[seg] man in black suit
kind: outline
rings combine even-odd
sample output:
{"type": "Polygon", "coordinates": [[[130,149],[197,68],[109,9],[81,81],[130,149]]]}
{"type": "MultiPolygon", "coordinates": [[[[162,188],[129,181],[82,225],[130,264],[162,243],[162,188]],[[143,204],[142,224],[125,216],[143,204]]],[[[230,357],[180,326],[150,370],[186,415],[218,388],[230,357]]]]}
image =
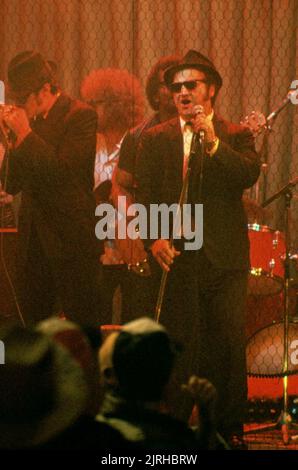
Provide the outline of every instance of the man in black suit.
{"type": "MultiPolygon", "coordinates": [[[[166,70],[164,77],[166,83],[172,92],[179,116],[144,133],[140,149],[137,169],[138,181],[138,202],[147,205],[165,203],[169,205],[179,201],[183,178],[187,168],[189,155],[194,150],[195,156],[190,163],[191,171],[188,192],[188,203],[203,203],[203,248],[195,251],[184,251],[184,240],[178,241],[173,248],[166,239],[146,240],[155,262],[155,271],[162,269],[169,271],[169,275],[160,320],[184,345],[184,355],[179,367],[177,382],[181,382],[192,373],[207,377],[217,387],[219,398],[217,414],[218,428],[230,442],[237,435],[241,435],[247,388],[246,383],[244,317],[247,277],[249,265],[249,247],[246,218],[242,204],[242,190],[253,185],[259,176],[259,160],[254,148],[253,136],[241,126],[229,123],[214,113],[213,106],[223,80],[211,61],[196,51],[189,51],[178,63],[166,70]],[[191,143],[194,133],[197,137],[201,133],[204,137],[204,152],[198,144],[195,149],[191,143]]],[[[183,418],[187,407],[179,393],[172,392],[172,404],[183,418]]]]}
{"type": "Polygon", "coordinates": [[[22,205],[19,216],[19,255],[18,259],[19,283],[18,298],[26,325],[32,324],[55,313],[62,312],[73,320],[85,325],[99,325],[99,308],[97,296],[97,273],[98,269],[95,232],[95,202],[93,194],[97,119],[96,112],[88,106],[61,93],[56,83],[53,68],[38,52],[26,51],[19,54],[8,64],[8,79],[9,93],[16,106],[6,107],[3,114],[4,123],[12,132],[14,136],[13,148],[9,156],[9,170],[6,188],[7,192],[14,195],[22,190],[22,205]]]}

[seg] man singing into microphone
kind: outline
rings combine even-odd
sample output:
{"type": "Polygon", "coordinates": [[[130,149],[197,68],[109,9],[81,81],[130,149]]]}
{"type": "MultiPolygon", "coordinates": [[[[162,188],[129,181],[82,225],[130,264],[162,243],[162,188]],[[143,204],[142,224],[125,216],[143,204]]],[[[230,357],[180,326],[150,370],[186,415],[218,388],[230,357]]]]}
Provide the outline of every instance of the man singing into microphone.
{"type": "MultiPolygon", "coordinates": [[[[33,51],[24,51],[12,59],[8,67],[8,83],[10,95],[16,106],[6,108],[3,114],[5,123],[15,136],[13,148],[9,153],[8,162],[8,175],[6,191],[13,195],[22,191],[22,204],[19,215],[19,242],[18,271],[19,275],[18,298],[25,324],[30,325],[55,313],[62,313],[73,320],[86,325],[98,326],[100,320],[97,293],[97,273],[98,267],[95,232],[95,200],[93,194],[97,120],[96,112],[89,106],[73,99],[62,93],[57,85],[53,66],[38,53],[33,51]]],[[[2,170],[2,182],[5,183],[5,166],[2,170]]]]}
{"type": "MultiPolygon", "coordinates": [[[[192,204],[203,203],[203,247],[197,251],[185,251],[183,239],[172,248],[167,239],[147,240],[153,259],[153,270],[169,270],[164,300],[161,311],[160,321],[184,346],[184,352],[177,368],[177,384],[182,383],[192,372],[206,377],[216,386],[219,396],[217,414],[218,428],[231,445],[242,445],[241,439],[247,388],[246,383],[244,317],[247,277],[249,265],[249,245],[247,231],[247,222],[242,203],[243,190],[253,185],[259,176],[259,160],[254,148],[253,138],[249,131],[240,126],[227,122],[214,113],[213,107],[222,83],[221,75],[210,60],[198,52],[191,50],[175,65],[167,69],[164,76],[165,83],[172,92],[179,116],[148,131],[143,136],[138,159],[138,202],[147,205],[165,203],[169,205],[179,201],[183,178],[186,173],[193,135],[204,137],[204,152],[198,144],[195,157],[192,161],[187,202],[192,204]]],[[[177,388],[171,394],[170,403],[181,418],[187,416],[187,404],[177,388]]]]}

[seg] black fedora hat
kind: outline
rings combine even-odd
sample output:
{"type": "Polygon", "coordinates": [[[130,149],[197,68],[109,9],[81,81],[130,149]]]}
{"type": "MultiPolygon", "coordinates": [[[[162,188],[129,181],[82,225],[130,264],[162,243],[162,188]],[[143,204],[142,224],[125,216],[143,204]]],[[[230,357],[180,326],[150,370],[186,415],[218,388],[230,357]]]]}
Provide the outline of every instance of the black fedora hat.
{"type": "Polygon", "coordinates": [[[54,76],[56,72],[56,65],[54,62],[46,61],[39,52],[32,51],[23,51],[16,56],[9,62],[8,69],[8,87],[9,91],[12,96],[24,96],[31,92],[38,91],[46,82],[52,82],[54,76]]]}
{"type": "Polygon", "coordinates": [[[179,71],[192,68],[200,70],[209,74],[213,79],[218,92],[222,85],[222,78],[213,63],[206,57],[202,54],[194,50],[189,50],[183,58],[176,64],[170,67],[165,71],[164,76],[164,80],[167,86],[170,86],[173,80],[175,74],[179,71]]]}
{"type": "Polygon", "coordinates": [[[10,449],[34,447],[48,441],[66,429],[80,417],[85,409],[87,401],[87,384],[82,369],[69,354],[66,349],[52,341],[45,334],[17,327],[0,333],[0,337],[5,345],[5,363],[0,366],[1,381],[0,394],[0,449],[10,449]]]}

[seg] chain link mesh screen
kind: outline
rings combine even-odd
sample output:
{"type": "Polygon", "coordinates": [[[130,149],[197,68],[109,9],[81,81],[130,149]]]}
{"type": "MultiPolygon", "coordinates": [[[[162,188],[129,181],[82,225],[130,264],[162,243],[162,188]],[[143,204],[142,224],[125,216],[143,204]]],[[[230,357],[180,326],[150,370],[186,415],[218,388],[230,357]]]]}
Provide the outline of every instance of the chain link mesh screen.
{"type": "MultiPolygon", "coordinates": [[[[293,80],[298,77],[297,64],[297,26],[298,4],[296,0],[185,0],[165,0],[154,2],[147,0],[112,0],[108,2],[101,0],[1,0],[0,51],[1,55],[0,79],[5,80],[8,61],[19,52],[26,49],[36,49],[58,64],[58,78],[63,88],[71,95],[78,96],[82,79],[93,69],[105,67],[124,68],[136,74],[144,85],[148,72],[157,59],[163,55],[186,52],[189,48],[194,48],[209,56],[215,63],[224,79],[224,85],[218,98],[217,109],[223,116],[236,122],[255,109],[267,115],[286,95],[293,80]]],[[[291,104],[277,119],[265,150],[265,158],[268,164],[265,180],[260,189],[261,202],[288,182],[290,178],[298,173],[298,138],[296,130],[298,121],[297,108],[291,104]]],[[[265,222],[276,229],[283,229],[284,202],[280,199],[272,204],[265,222]]],[[[298,246],[298,200],[296,196],[293,201],[292,220],[292,245],[298,246]]]]}
{"type": "MultiPolygon", "coordinates": [[[[82,80],[93,69],[105,67],[124,68],[136,75],[144,86],[150,68],[162,55],[183,54],[189,49],[195,49],[210,57],[222,75],[224,83],[216,104],[218,112],[226,118],[237,122],[253,110],[258,110],[266,116],[277,106],[286,95],[293,80],[298,78],[298,37],[297,32],[298,0],[146,0],[43,0],[1,0],[0,49],[0,79],[5,81],[7,65],[10,59],[22,50],[31,49],[39,50],[43,55],[57,63],[59,80],[62,87],[68,94],[78,97],[82,80]]],[[[263,158],[265,165],[258,187],[251,190],[248,195],[260,203],[282,187],[298,173],[298,120],[297,107],[290,103],[277,118],[272,131],[264,145],[263,158]]],[[[250,300],[254,307],[255,324],[248,326],[248,335],[253,334],[257,327],[281,317],[280,293],[273,302],[274,307],[257,297],[250,300]]],[[[275,230],[284,231],[285,202],[281,198],[272,204],[257,222],[268,225],[275,230]]],[[[298,246],[298,187],[292,202],[290,222],[292,252],[296,254],[298,246]]],[[[263,134],[257,138],[257,148],[261,148],[263,140],[263,134]]],[[[147,104],[147,115],[151,111],[147,104]]],[[[260,249],[264,241],[260,240],[260,249]]]]}

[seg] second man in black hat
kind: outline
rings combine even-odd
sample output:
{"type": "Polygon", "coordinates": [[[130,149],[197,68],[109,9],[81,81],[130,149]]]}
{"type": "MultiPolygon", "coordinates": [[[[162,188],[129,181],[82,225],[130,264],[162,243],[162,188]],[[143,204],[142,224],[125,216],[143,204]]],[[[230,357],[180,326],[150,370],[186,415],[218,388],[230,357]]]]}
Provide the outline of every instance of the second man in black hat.
{"type": "Polygon", "coordinates": [[[55,79],[53,67],[38,52],[24,51],[11,60],[8,69],[8,82],[10,94],[15,106],[6,108],[4,114],[5,125],[16,135],[9,159],[9,169],[6,190],[13,195],[22,191],[22,204],[19,216],[19,243],[20,247],[18,259],[19,284],[18,295],[23,320],[26,325],[30,325],[53,314],[62,312],[69,318],[82,324],[97,326],[100,321],[97,293],[97,274],[98,266],[95,233],[95,200],[93,195],[97,118],[95,111],[90,107],[69,97],[60,91],[55,79]]]}

